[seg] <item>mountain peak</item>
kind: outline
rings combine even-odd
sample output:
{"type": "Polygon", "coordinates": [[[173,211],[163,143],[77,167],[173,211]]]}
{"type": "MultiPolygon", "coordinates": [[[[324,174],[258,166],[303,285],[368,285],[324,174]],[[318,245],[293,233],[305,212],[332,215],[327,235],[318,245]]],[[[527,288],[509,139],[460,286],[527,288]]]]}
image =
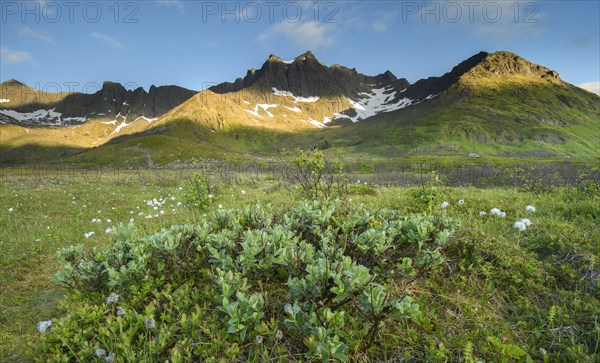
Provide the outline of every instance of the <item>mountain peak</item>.
{"type": "Polygon", "coordinates": [[[481,76],[500,76],[517,75],[535,78],[541,78],[551,80],[560,80],[560,75],[555,71],[543,66],[534,63],[514,53],[507,51],[497,51],[486,56],[473,70],[474,75],[481,76]]]}
{"type": "Polygon", "coordinates": [[[2,85],[5,86],[26,86],[23,83],[15,79],[10,79],[4,82],[0,84],[2,85]]]}

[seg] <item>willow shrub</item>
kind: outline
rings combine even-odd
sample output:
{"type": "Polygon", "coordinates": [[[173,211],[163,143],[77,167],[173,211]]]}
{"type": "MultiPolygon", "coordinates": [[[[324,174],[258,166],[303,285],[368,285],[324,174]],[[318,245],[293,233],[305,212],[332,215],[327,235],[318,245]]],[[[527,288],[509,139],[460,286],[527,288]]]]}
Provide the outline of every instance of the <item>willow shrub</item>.
{"type": "Polygon", "coordinates": [[[340,361],[383,353],[384,345],[377,344],[382,328],[393,326],[403,321],[408,324],[420,314],[418,302],[406,291],[406,287],[443,263],[443,248],[452,238],[456,224],[443,216],[414,215],[405,217],[395,210],[378,210],[362,205],[349,205],[338,201],[302,201],[292,209],[274,213],[271,208],[258,205],[241,210],[217,210],[196,225],[176,225],[152,235],[138,235],[134,225],[122,226],[114,235],[114,244],[105,248],[88,250],[75,246],[60,252],[66,268],[56,276],[57,281],[67,287],[68,293],[62,303],[64,313],[41,337],[33,349],[40,360],[57,361],[173,361],[295,360],[340,361]]]}

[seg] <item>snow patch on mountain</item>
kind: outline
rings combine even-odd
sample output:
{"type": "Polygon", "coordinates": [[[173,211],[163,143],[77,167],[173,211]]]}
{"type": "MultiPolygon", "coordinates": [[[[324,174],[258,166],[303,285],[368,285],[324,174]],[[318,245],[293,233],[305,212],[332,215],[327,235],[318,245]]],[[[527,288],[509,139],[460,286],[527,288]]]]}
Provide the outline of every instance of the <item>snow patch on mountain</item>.
{"type": "Polygon", "coordinates": [[[0,119],[0,123],[7,123],[12,120],[16,121],[17,123],[29,125],[50,126],[62,126],[76,124],[85,122],[90,119],[87,117],[69,117],[63,118],[62,113],[56,112],[54,108],[50,110],[43,110],[43,109],[27,113],[20,112],[13,110],[0,110],[0,115],[5,116],[10,120],[0,119]]]}
{"type": "Polygon", "coordinates": [[[392,88],[386,87],[382,88],[376,88],[372,89],[371,93],[360,93],[360,95],[365,97],[355,101],[349,98],[346,98],[356,112],[356,116],[352,117],[342,114],[335,114],[333,119],[348,118],[353,122],[357,122],[363,120],[381,113],[395,111],[406,107],[413,104],[413,100],[405,97],[394,104],[390,102],[395,99],[396,91],[390,92],[392,88]]]}
{"type": "Polygon", "coordinates": [[[290,92],[289,91],[285,91],[279,90],[275,87],[271,87],[274,93],[274,95],[279,96],[291,97],[294,101],[294,103],[302,102],[307,103],[312,103],[316,102],[321,98],[317,96],[306,97],[296,96],[290,92]]]}
{"type": "Polygon", "coordinates": [[[298,113],[301,113],[302,112],[300,108],[296,107],[290,107],[286,106],[284,107],[291,111],[298,113]]]}
{"type": "Polygon", "coordinates": [[[248,112],[253,115],[258,117],[262,117],[259,113],[259,108],[260,108],[264,109],[262,110],[267,113],[269,117],[275,117],[267,110],[270,108],[275,108],[279,106],[276,104],[257,104],[254,108],[253,110],[246,110],[244,111],[248,112]]]}
{"type": "Polygon", "coordinates": [[[306,120],[306,121],[319,128],[323,128],[326,127],[324,123],[318,121],[311,118],[312,119],[306,120]]]}

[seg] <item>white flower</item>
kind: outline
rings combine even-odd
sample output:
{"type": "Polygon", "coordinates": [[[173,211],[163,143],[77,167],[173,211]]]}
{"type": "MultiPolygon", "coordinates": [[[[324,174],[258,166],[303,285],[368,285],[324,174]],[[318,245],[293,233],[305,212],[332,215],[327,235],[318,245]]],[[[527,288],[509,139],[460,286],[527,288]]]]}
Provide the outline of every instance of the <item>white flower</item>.
{"type": "Polygon", "coordinates": [[[106,357],[106,361],[107,363],[111,363],[115,361],[116,357],[115,353],[111,353],[107,356],[106,357]]]}
{"type": "Polygon", "coordinates": [[[159,214],[155,214],[154,217],[157,218],[159,217],[159,214]]]}
{"type": "Polygon", "coordinates": [[[95,354],[97,357],[101,357],[106,356],[106,351],[102,349],[97,349],[95,350],[95,354]]]}
{"type": "Polygon", "coordinates": [[[262,344],[263,340],[263,336],[261,335],[256,335],[255,340],[257,345],[258,344],[262,344]]]}
{"type": "Polygon", "coordinates": [[[123,310],[120,306],[117,311],[117,316],[123,316],[125,313],[124,308],[123,310]]]}
{"type": "Polygon", "coordinates": [[[183,188],[181,187],[177,188],[180,190],[183,190],[183,188]]]}
{"type": "Polygon", "coordinates": [[[514,223],[513,227],[521,231],[525,231],[527,227],[524,222],[518,221],[514,223]]]}
{"type": "Polygon", "coordinates": [[[209,194],[208,197],[210,199],[212,199],[214,197],[213,194],[209,194]]]}
{"type": "Polygon", "coordinates": [[[134,223],[135,219],[134,221],[134,218],[131,218],[130,221],[130,223],[134,223]]]}
{"type": "Polygon", "coordinates": [[[360,184],[360,180],[357,180],[357,184],[360,184]]]}
{"type": "Polygon", "coordinates": [[[111,219],[107,219],[106,221],[107,223],[111,223],[111,219]]]}
{"type": "Polygon", "coordinates": [[[12,212],[15,210],[13,208],[9,208],[8,211],[8,212],[12,212]]]}
{"type": "Polygon", "coordinates": [[[146,328],[149,329],[154,329],[155,327],[155,319],[154,321],[153,317],[149,317],[151,318],[146,319],[145,324],[146,328]]]}
{"type": "Polygon", "coordinates": [[[94,235],[96,233],[92,231],[90,232],[84,234],[84,235],[86,239],[87,239],[94,235]]]}
{"type": "Polygon", "coordinates": [[[181,202],[177,202],[177,205],[178,207],[182,205],[182,203],[181,202]]]}
{"type": "Polygon", "coordinates": [[[352,198],[349,198],[349,202],[352,202],[352,198]]]}
{"type": "Polygon", "coordinates": [[[134,211],[130,211],[129,214],[134,214],[134,211]]]}
{"type": "Polygon", "coordinates": [[[446,208],[450,205],[449,204],[448,202],[444,202],[441,204],[441,208],[445,209],[446,208]]]}
{"type": "Polygon", "coordinates": [[[277,330],[277,331],[275,335],[275,339],[277,340],[281,340],[283,338],[283,334],[281,330],[277,330]]]}
{"type": "Polygon", "coordinates": [[[241,190],[241,194],[244,195],[246,194],[245,190],[241,190]]]}
{"type": "Polygon", "coordinates": [[[165,213],[164,209],[163,211],[162,209],[160,212],[161,215],[164,215],[165,213]]]}
{"type": "Polygon", "coordinates": [[[500,212],[498,215],[499,217],[504,218],[506,217],[506,212],[500,212]]]}
{"type": "Polygon", "coordinates": [[[493,208],[490,210],[490,214],[494,215],[498,215],[502,212],[501,211],[499,208],[493,208]]]}
{"type": "Polygon", "coordinates": [[[41,333],[46,333],[52,325],[52,321],[48,320],[50,321],[44,321],[38,322],[37,326],[37,330],[41,333]]]}
{"type": "Polygon", "coordinates": [[[535,212],[536,210],[537,209],[533,206],[529,205],[527,206],[525,207],[527,208],[525,208],[527,212],[535,212]]]}
{"type": "Polygon", "coordinates": [[[105,231],[106,234],[111,234],[113,231],[113,229],[111,228],[107,228],[105,231]]]}
{"type": "Polygon", "coordinates": [[[156,205],[154,208],[153,206],[153,210],[158,210],[158,208],[156,205]]]}
{"type": "Polygon", "coordinates": [[[544,348],[540,348],[540,350],[539,348],[540,354],[545,355],[547,354],[547,352],[544,348]]]}
{"type": "Polygon", "coordinates": [[[532,225],[532,224],[531,220],[530,220],[526,218],[522,219],[519,221],[521,222],[526,226],[528,227],[532,225]]]}
{"type": "Polygon", "coordinates": [[[114,293],[112,293],[107,297],[106,302],[106,304],[112,304],[117,303],[120,297],[121,296],[114,293]]]}
{"type": "Polygon", "coordinates": [[[222,209],[223,208],[221,204],[219,204],[218,207],[220,209],[222,209]]]}
{"type": "Polygon", "coordinates": [[[144,212],[140,212],[139,211],[138,216],[143,216],[144,214],[144,212]]]}
{"type": "Polygon", "coordinates": [[[484,211],[480,211],[479,214],[479,216],[485,216],[488,214],[484,211]]]}
{"type": "Polygon", "coordinates": [[[463,205],[464,204],[464,200],[462,199],[458,201],[459,206],[460,205],[463,205]]]}

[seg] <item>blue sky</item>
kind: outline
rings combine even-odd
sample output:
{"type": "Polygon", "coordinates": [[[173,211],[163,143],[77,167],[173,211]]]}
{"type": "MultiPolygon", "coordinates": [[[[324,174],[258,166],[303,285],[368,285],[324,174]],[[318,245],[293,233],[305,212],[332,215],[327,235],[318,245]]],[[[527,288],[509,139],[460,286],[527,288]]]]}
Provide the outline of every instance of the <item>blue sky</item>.
{"type": "Polygon", "coordinates": [[[94,85],[107,79],[129,85],[127,87],[175,84],[197,90],[245,75],[248,68],[261,66],[270,53],[290,59],[310,49],[326,64],[341,64],[371,75],[388,70],[413,82],[421,78],[443,74],[461,61],[480,51],[508,50],[559,72],[564,80],[574,84],[597,83],[600,79],[599,1],[414,1],[289,1],[207,1],[149,0],[141,2],[125,1],[18,1],[0,0],[1,80],[16,79],[40,89],[55,90],[95,91],[94,85]]]}

